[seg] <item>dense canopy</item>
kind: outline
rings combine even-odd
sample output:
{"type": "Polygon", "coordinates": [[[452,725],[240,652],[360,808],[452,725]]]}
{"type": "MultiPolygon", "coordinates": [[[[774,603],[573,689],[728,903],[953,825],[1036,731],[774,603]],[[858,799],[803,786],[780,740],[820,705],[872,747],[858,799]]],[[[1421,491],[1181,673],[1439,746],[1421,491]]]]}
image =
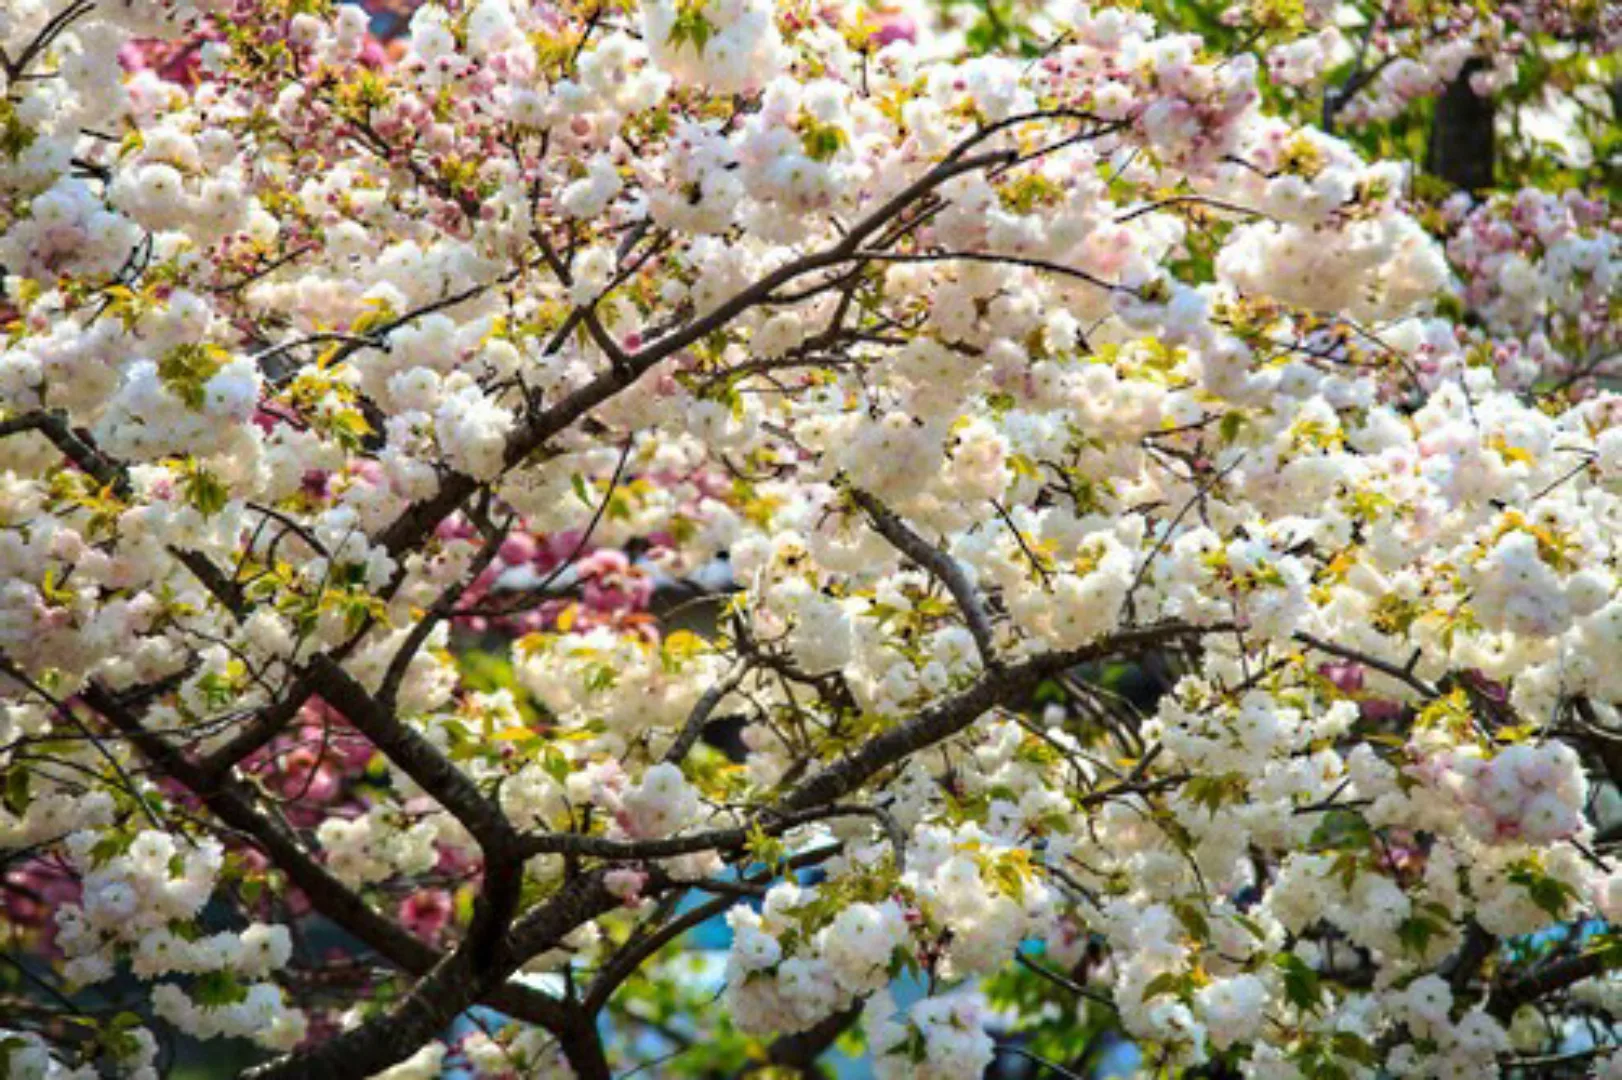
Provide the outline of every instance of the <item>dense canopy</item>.
{"type": "Polygon", "coordinates": [[[1622,467],[1615,96],[1622,13],[1607,4],[951,4],[913,10],[766,0],[455,0],[419,7],[391,50],[370,36],[364,10],[312,0],[13,0],[0,11],[0,948],[0,1077],[162,1076],[215,1039],[240,1048],[202,1074],[301,1077],[814,1075],[836,1045],[879,1079],[1090,1074],[1104,1046],[1129,1044],[1144,1074],[1323,1078],[1618,1075],[1622,901],[1622,467]],[[685,933],[725,919],[724,972],[701,964],[685,933]]]}

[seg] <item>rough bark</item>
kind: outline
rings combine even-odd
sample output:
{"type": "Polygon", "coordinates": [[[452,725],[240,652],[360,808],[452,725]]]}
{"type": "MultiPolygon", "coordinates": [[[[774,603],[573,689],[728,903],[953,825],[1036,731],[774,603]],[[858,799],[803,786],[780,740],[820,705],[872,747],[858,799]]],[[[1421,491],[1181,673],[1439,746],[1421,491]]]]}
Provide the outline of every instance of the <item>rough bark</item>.
{"type": "Polygon", "coordinates": [[[1428,172],[1463,190],[1477,193],[1492,186],[1494,177],[1495,151],[1495,108],[1490,98],[1477,96],[1469,85],[1471,76],[1484,68],[1483,61],[1471,59],[1437,101],[1430,136],[1426,167],[1428,172]]]}

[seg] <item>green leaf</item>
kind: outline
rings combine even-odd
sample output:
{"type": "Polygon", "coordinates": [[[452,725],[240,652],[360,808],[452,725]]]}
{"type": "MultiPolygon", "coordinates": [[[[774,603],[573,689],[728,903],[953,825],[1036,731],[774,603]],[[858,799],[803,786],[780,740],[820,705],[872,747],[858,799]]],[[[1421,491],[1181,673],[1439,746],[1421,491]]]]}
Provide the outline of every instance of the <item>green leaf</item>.
{"type": "Polygon", "coordinates": [[[1338,1055],[1356,1062],[1361,1065],[1372,1067],[1377,1064],[1378,1058],[1374,1050],[1365,1039],[1351,1032],[1341,1031],[1334,1034],[1331,1040],[1332,1050],[1338,1055]]]}
{"type": "Polygon", "coordinates": [[[1614,932],[1604,932],[1589,939],[1585,954],[1598,957],[1604,971],[1608,972],[1622,969],[1622,934],[1614,932]]]}
{"type": "Polygon", "coordinates": [[[1216,776],[1198,776],[1190,779],[1184,786],[1184,793],[1195,805],[1203,807],[1213,816],[1226,804],[1237,804],[1244,801],[1247,791],[1246,780],[1241,774],[1225,774],[1216,776]]]}
{"type": "Polygon", "coordinates": [[[19,117],[14,103],[8,99],[0,100],[0,155],[13,162],[29,149],[36,140],[38,133],[35,129],[23,123],[19,117]]]}
{"type": "Polygon", "coordinates": [[[1512,869],[1509,877],[1510,881],[1523,887],[1535,905],[1557,920],[1563,918],[1571,902],[1580,900],[1580,896],[1572,886],[1561,880],[1545,873],[1533,863],[1525,862],[1512,869]]]}
{"type": "Polygon", "coordinates": [[[92,866],[101,867],[111,860],[126,853],[134,842],[134,835],[116,830],[106,834],[93,845],[90,852],[92,866]]]}
{"type": "Polygon", "coordinates": [[[1293,953],[1283,953],[1276,957],[1274,963],[1283,973],[1286,1001],[1307,1012],[1317,1012],[1322,1006],[1322,986],[1318,973],[1302,959],[1293,953]]]}
{"type": "Polygon", "coordinates": [[[18,765],[14,764],[6,771],[3,800],[7,810],[19,818],[24,816],[31,802],[31,773],[18,765]]]}
{"type": "Polygon", "coordinates": [[[1319,847],[1340,847],[1361,849],[1368,847],[1373,837],[1373,831],[1360,813],[1343,809],[1334,809],[1327,812],[1310,839],[1310,843],[1319,847]]]}
{"type": "Polygon", "coordinates": [[[1420,957],[1425,956],[1432,941],[1446,930],[1446,924],[1433,918],[1421,916],[1411,916],[1398,925],[1397,936],[1405,949],[1420,957]]]}
{"type": "Polygon", "coordinates": [[[818,162],[826,162],[834,158],[848,142],[848,137],[845,131],[836,125],[819,123],[813,120],[807,120],[803,125],[801,135],[802,148],[808,158],[818,162]]]}
{"type": "Polygon", "coordinates": [[[247,998],[247,990],[231,974],[220,971],[212,971],[197,977],[191,988],[191,997],[202,1007],[220,1007],[238,1004],[247,998]]]}
{"type": "Polygon", "coordinates": [[[1234,921],[1254,937],[1260,940],[1267,938],[1266,931],[1257,921],[1242,914],[1235,913],[1231,916],[1234,921]]]}
{"type": "Polygon", "coordinates": [[[1205,915],[1195,904],[1185,901],[1177,901],[1172,904],[1174,913],[1192,937],[1201,942],[1208,942],[1211,938],[1211,926],[1205,915]]]}
{"type": "Polygon", "coordinates": [[[1169,994],[1180,994],[1186,986],[1186,977],[1170,972],[1166,972],[1153,978],[1144,988],[1142,1000],[1147,1003],[1159,997],[1169,994]]]}
{"type": "Polygon", "coordinates": [[[702,53],[708,41],[714,34],[715,28],[703,13],[703,2],[682,5],[667,37],[667,44],[678,49],[684,42],[691,42],[695,51],[702,53]]]}
{"type": "Polygon", "coordinates": [[[182,482],[182,490],[188,504],[194,508],[206,518],[221,512],[229,502],[229,491],[223,482],[210,471],[201,467],[195,467],[188,470],[182,482]]]}
{"type": "Polygon", "coordinates": [[[20,1037],[9,1035],[0,1039],[0,1080],[11,1080],[11,1057],[13,1053],[26,1049],[30,1045],[28,1041],[20,1037]]]}
{"type": "Polygon", "coordinates": [[[1024,901],[1025,882],[1018,868],[1010,863],[1002,861],[994,861],[987,868],[993,881],[998,885],[1001,892],[1018,901],[1024,901]]]}
{"type": "Polygon", "coordinates": [[[223,366],[224,351],[212,344],[185,343],[172,348],[159,360],[158,371],[160,381],[192,410],[200,410],[206,402],[206,384],[223,366]]]}
{"type": "Polygon", "coordinates": [[[566,783],[568,777],[573,771],[573,767],[567,755],[555,747],[548,746],[543,753],[542,764],[544,771],[560,784],[566,783]]]}

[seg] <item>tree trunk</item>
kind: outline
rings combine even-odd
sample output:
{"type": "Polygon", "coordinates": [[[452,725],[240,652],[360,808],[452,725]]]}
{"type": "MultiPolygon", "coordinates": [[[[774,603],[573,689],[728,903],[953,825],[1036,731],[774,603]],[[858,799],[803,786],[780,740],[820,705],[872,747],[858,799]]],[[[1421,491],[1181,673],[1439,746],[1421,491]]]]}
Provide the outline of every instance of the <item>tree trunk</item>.
{"type": "Polygon", "coordinates": [[[1459,74],[1438,99],[1430,135],[1426,167],[1427,171],[1460,189],[1474,193],[1491,187],[1494,179],[1495,147],[1495,109],[1491,100],[1475,94],[1469,85],[1471,76],[1486,66],[1480,59],[1472,59],[1465,64],[1459,74]]]}
{"type": "Polygon", "coordinates": [[[597,1030],[594,1018],[580,1011],[575,1011],[568,1022],[558,1034],[563,1053],[578,1080],[610,1080],[611,1073],[600,1036],[597,1030]]]}

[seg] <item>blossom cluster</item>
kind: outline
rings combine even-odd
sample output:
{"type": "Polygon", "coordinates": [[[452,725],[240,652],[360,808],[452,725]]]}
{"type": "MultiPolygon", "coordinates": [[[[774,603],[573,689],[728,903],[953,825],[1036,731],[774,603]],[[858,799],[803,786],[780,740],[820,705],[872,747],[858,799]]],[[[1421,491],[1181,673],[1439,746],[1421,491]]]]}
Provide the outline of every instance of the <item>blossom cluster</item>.
{"type": "Polygon", "coordinates": [[[1491,360],[1507,384],[1530,384],[1542,378],[1568,383],[1608,376],[1622,345],[1611,306],[1622,263],[1622,247],[1606,204],[1573,191],[1557,197],[1529,187],[1512,197],[1498,196],[1477,206],[1458,196],[1445,208],[1457,222],[1447,244],[1450,260],[1465,283],[1464,300],[1487,324],[1491,360]]]}
{"type": "MultiPolygon", "coordinates": [[[[1614,212],[1588,196],[1527,194],[1416,214],[1410,169],[1269,107],[1337,41],[1313,6],[1317,45],[1220,57],[1142,12],[1077,5],[1039,56],[943,57],[856,8],[707,0],[594,8],[515,0],[423,4],[394,62],[382,63],[354,6],[203,0],[0,13],[0,251],[8,316],[0,370],[0,846],[71,883],[39,951],[73,989],[130,975],[166,1026],[277,1051],[264,1075],[346,1070],[413,1078],[450,1070],[608,1073],[592,1009],[622,1005],[695,896],[732,928],[719,1017],[693,1043],[727,1072],[729,1044],[860,1023],[882,1077],[978,1076],[1038,995],[1004,995],[1010,972],[1046,980],[1042,1001],[1106,1000],[1121,1031],[1169,1068],[1218,1064],[1260,1075],[1463,1075],[1540,1051],[1513,1013],[1540,985],[1527,934],[1622,908],[1622,880],[1598,839],[1622,688],[1622,400],[1596,380],[1616,352],[1614,212]],[[293,931],[318,914],[367,945],[380,962],[321,968],[293,931]],[[446,1041],[445,1021],[484,1004],[515,1018],[500,1031],[446,1041]],[[196,54],[181,78],[143,63],[157,37],[196,54]],[[888,988],[906,972],[932,991],[903,1010],[888,988]],[[1154,688],[1129,696],[1110,687],[1123,668],[1154,688]],[[1581,393],[1526,392],[1575,374],[1581,393]]],[[[96,1052],[0,1036],[10,1069],[80,1076],[96,1054],[150,1068],[149,1036],[109,1028],[96,1052]]],[[[1433,90],[1491,38],[1486,17],[1429,51],[1424,74],[1392,61],[1369,95],[1391,103],[1433,90]]]]}

